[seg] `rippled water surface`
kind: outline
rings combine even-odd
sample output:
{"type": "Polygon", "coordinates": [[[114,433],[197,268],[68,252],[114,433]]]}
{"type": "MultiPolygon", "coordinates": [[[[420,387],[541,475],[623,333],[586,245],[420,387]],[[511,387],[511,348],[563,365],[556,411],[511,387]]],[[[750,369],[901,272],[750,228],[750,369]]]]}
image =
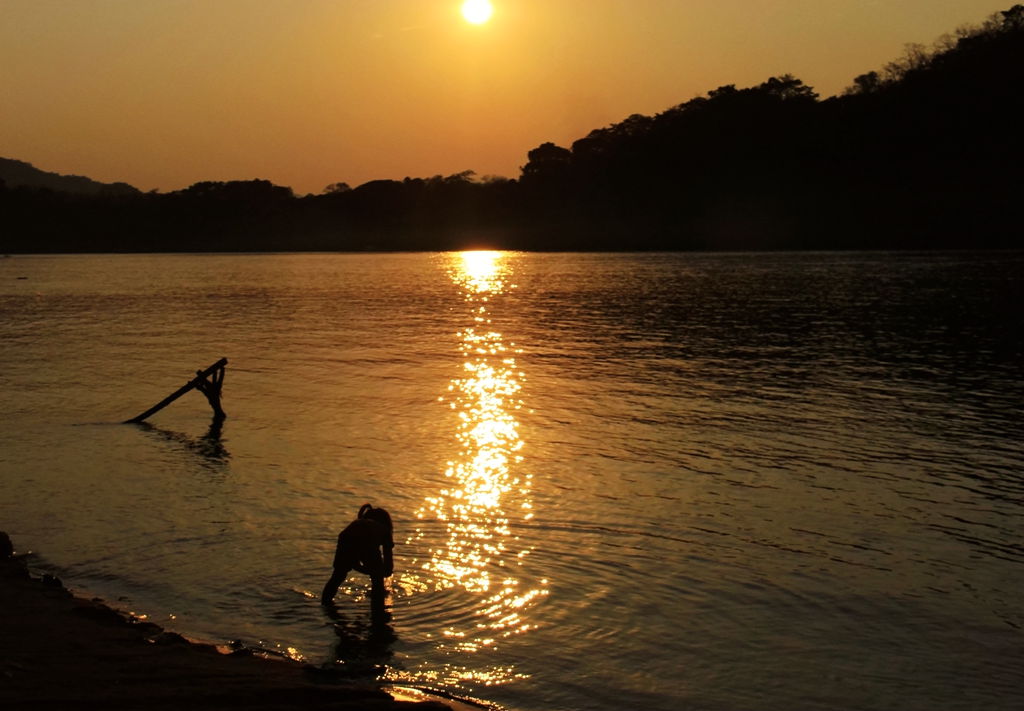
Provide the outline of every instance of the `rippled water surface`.
{"type": "Polygon", "coordinates": [[[1023,254],[824,254],[636,255],[465,253],[396,255],[25,256],[0,260],[0,524],[37,567],[188,636],[263,645],[358,678],[378,678],[480,698],[514,710],[711,709],[1018,709],[1024,707],[1024,447],[1023,254]],[[396,521],[398,548],[388,618],[371,617],[365,576],[350,575],[332,612],[315,599],[328,575],[335,536],[366,500],[388,508],[396,521]],[[193,392],[139,426],[116,424],[156,402],[223,355],[228,358],[223,431],[211,429],[209,406],[193,392]]]}

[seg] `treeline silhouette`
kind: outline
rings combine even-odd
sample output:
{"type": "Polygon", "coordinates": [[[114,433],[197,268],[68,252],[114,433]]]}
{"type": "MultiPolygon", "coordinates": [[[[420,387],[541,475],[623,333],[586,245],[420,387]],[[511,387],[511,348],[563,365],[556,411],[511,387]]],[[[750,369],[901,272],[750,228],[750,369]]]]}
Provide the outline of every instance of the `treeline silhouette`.
{"type": "Polygon", "coordinates": [[[1024,201],[1022,130],[1024,123],[1024,5],[1016,5],[977,27],[962,28],[930,48],[909,44],[904,56],[879,70],[860,75],[842,95],[823,100],[798,78],[785,74],[749,88],[724,86],[653,116],[635,115],[581,138],[567,148],[547,143],[530,150],[518,180],[496,177],[479,179],[470,171],[449,176],[372,181],[354,188],[335,182],[319,195],[295,196],[290,189],[263,180],[199,183],[176,192],[79,195],[24,185],[0,185],[0,219],[4,222],[1,252],[158,251],[425,250],[486,246],[514,249],[575,250],[1021,248],[1021,208],[1024,201]]]}
{"type": "Polygon", "coordinates": [[[58,174],[39,170],[27,162],[0,157],[0,182],[9,186],[24,186],[85,195],[102,195],[111,196],[116,195],[137,194],[141,191],[126,183],[102,183],[83,176],[58,174]]]}

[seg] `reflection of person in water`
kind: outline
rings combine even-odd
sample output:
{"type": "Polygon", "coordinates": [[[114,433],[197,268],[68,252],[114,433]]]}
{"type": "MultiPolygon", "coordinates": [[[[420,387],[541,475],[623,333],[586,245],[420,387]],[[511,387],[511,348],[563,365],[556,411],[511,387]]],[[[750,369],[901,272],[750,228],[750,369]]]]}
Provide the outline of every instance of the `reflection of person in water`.
{"type": "Polygon", "coordinates": [[[326,605],[323,609],[330,620],[337,639],[331,650],[333,660],[344,665],[344,674],[358,678],[364,677],[369,678],[378,677],[390,663],[394,655],[392,647],[398,638],[389,622],[391,617],[384,611],[371,606],[371,616],[368,621],[364,618],[346,616],[336,605],[326,605]]]}
{"type": "Polygon", "coordinates": [[[349,571],[353,570],[369,575],[372,582],[371,599],[375,606],[383,603],[385,594],[384,579],[393,575],[393,528],[391,518],[386,510],[372,507],[368,502],[359,509],[357,519],[351,522],[338,536],[332,575],[325,585],[321,598],[322,604],[331,604],[340,584],[345,580],[349,571]]]}

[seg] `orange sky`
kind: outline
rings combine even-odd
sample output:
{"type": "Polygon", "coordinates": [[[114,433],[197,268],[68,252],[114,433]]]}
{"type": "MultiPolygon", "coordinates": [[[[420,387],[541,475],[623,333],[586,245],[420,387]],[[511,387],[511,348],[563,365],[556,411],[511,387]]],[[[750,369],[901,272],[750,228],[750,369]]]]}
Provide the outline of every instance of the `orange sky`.
{"type": "Polygon", "coordinates": [[[1015,0],[497,0],[492,21],[477,27],[462,20],[459,0],[0,0],[0,156],[29,161],[41,169],[130,183],[142,189],[175,190],[201,180],[265,178],[304,194],[341,180],[354,186],[371,179],[458,173],[466,169],[516,178],[529,150],[548,140],[563,145],[636,112],[651,115],[726,83],[749,87],[779,73],[793,73],[825,96],[841,92],[855,76],[898,58],[907,42],[932,43],[939,35],[1013,5],[1015,0]]]}

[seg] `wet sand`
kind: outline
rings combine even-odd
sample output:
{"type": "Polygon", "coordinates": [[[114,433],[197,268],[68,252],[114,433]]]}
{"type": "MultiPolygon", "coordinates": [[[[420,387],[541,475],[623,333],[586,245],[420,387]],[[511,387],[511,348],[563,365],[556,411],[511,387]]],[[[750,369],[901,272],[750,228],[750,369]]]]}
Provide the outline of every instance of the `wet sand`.
{"type": "Polygon", "coordinates": [[[0,709],[176,709],[270,709],[405,711],[444,711],[452,706],[436,701],[400,701],[376,687],[345,682],[311,666],[289,660],[268,659],[245,650],[225,654],[210,645],[192,643],[156,625],[132,619],[97,601],[72,596],[56,579],[31,577],[22,561],[6,554],[6,536],[0,533],[0,709]]]}

